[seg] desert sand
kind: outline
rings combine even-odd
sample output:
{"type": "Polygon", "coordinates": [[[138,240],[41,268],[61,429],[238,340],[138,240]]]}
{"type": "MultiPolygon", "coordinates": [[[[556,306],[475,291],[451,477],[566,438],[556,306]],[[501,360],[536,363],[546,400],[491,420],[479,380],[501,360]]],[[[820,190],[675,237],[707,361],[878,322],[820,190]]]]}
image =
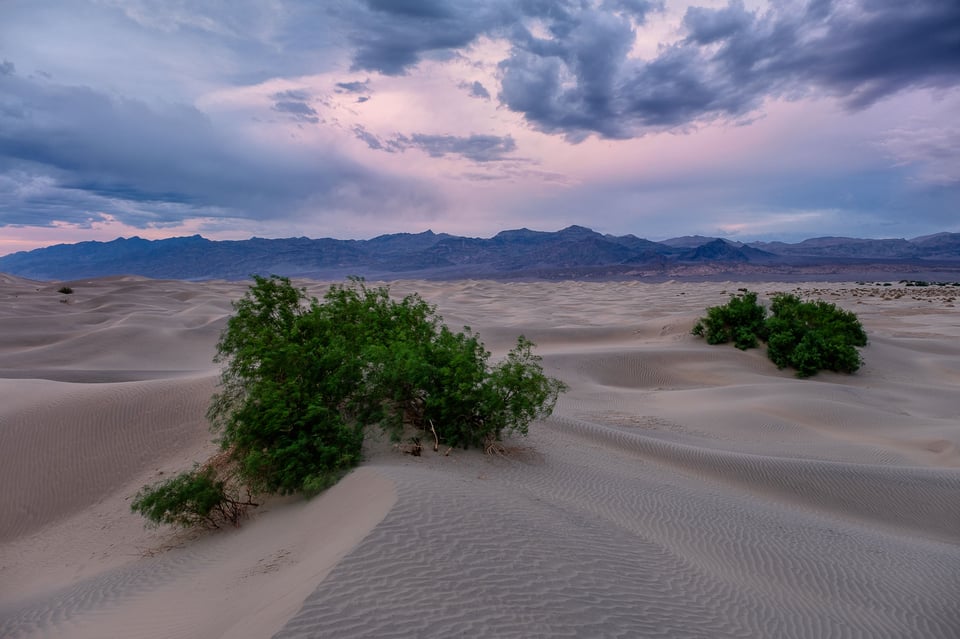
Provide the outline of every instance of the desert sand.
{"type": "MultiPolygon", "coordinates": [[[[62,284],[0,277],[0,636],[93,638],[266,637],[770,637],[957,638],[960,628],[960,313],[954,304],[960,288],[880,286],[848,283],[624,282],[396,282],[394,293],[417,292],[437,306],[449,325],[475,328],[495,356],[505,352],[521,332],[536,342],[548,372],[570,384],[552,417],[531,427],[530,437],[509,439],[505,456],[460,451],[411,457],[380,438],[371,438],[363,465],[319,498],[268,498],[239,529],[199,534],[147,528],[128,506],[139,487],[191,466],[216,450],[203,415],[219,374],[212,361],[216,339],[245,283],[156,281],[124,277],[70,282],[72,296],[56,292],[62,284]],[[824,373],[804,381],[776,369],[761,352],[708,345],[688,333],[697,317],[743,285],[759,292],[796,291],[856,311],[869,335],[864,368],[853,376],[824,373]]],[[[326,285],[304,281],[319,296],[326,285]]]]}

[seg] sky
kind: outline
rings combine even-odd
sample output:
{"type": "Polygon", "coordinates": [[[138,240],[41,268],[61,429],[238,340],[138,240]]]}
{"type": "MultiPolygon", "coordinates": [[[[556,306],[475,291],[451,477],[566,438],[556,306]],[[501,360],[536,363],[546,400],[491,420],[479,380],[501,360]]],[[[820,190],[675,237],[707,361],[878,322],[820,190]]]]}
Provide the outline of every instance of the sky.
{"type": "Polygon", "coordinates": [[[304,236],[364,239],[387,233],[433,231],[486,238],[504,229],[557,230],[576,223],[604,233],[659,239],[694,234],[749,240],[795,241],[816,236],[913,237],[944,231],[960,232],[960,3],[955,0],[747,0],[683,2],[644,0],[0,0],[0,255],[60,243],[138,236],[150,239],[198,234],[213,239],[304,236]]]}

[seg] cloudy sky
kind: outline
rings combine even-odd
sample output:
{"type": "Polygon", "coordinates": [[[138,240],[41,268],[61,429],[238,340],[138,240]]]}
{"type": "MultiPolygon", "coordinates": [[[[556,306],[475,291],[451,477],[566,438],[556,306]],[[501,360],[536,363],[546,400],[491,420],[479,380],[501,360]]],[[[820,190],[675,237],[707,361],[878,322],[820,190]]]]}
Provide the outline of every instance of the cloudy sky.
{"type": "Polygon", "coordinates": [[[354,238],[425,230],[486,237],[508,227],[556,230],[575,223],[603,232],[659,239],[688,234],[791,241],[813,236],[906,237],[960,229],[960,4],[954,0],[693,0],[260,0],[0,0],[0,254],[56,243],[130,236],[157,238],[198,233],[213,239],[296,236],[354,238]]]}

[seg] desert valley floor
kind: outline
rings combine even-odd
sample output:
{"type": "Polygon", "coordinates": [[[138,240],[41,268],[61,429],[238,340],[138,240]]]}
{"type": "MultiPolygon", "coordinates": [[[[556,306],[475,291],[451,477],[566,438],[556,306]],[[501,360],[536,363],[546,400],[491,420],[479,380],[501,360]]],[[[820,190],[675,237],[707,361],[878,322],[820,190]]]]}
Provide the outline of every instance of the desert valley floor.
{"type": "MultiPolygon", "coordinates": [[[[239,529],[201,535],[146,528],[128,504],[140,486],[191,466],[215,450],[203,415],[219,378],[213,359],[216,339],[245,283],[159,281],[123,277],[71,282],[72,296],[56,292],[61,284],[0,278],[0,636],[93,638],[392,637],[939,638],[960,638],[960,309],[960,288],[840,283],[632,282],[395,282],[393,293],[418,292],[455,328],[471,325],[497,357],[522,333],[536,342],[547,371],[570,385],[552,417],[531,427],[529,438],[508,440],[505,456],[460,451],[411,457],[374,438],[362,466],[317,499],[270,498],[239,529]],[[761,301],[782,290],[827,300],[857,313],[870,335],[863,368],[853,376],[824,373],[804,381],[774,367],[761,351],[708,345],[688,333],[706,306],[722,304],[742,285],[759,292],[761,301]]],[[[324,283],[303,282],[314,295],[323,295],[324,283]]]]}

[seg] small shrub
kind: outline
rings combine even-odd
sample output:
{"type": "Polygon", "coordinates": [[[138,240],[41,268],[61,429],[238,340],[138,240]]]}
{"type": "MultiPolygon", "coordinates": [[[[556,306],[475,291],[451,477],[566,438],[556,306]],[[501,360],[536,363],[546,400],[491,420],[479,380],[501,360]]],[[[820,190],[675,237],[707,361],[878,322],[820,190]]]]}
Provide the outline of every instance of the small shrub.
{"type": "Polygon", "coordinates": [[[74,292],[72,288],[68,286],[61,286],[63,287],[59,288],[57,292],[67,295],[73,294],[74,292]]]}
{"type": "Polygon", "coordinates": [[[227,523],[237,526],[249,506],[257,506],[249,498],[242,500],[228,485],[227,481],[218,478],[216,470],[211,465],[206,465],[154,484],[143,487],[134,497],[131,508],[155,525],[166,524],[187,528],[196,527],[218,528],[227,523]]]}
{"type": "Polygon", "coordinates": [[[741,289],[739,293],[731,296],[730,300],[726,305],[707,308],[707,316],[700,319],[693,327],[692,334],[705,337],[707,343],[712,345],[733,342],[737,348],[744,350],[757,346],[758,340],[766,339],[766,330],[764,322],[767,310],[757,302],[757,293],[741,289]]]}
{"type": "Polygon", "coordinates": [[[768,358],[779,368],[793,367],[798,377],[808,377],[821,370],[850,373],[859,369],[863,362],[857,349],[867,344],[867,336],[855,314],[823,301],[805,302],[793,294],[780,294],[773,297],[771,304],[771,316],[764,319],[767,311],[756,302],[756,293],[745,292],[732,297],[728,305],[708,308],[706,317],[699,320],[692,329],[693,334],[705,337],[710,345],[733,341],[738,348],[745,349],[756,345],[758,340],[766,340],[768,358]]]}

